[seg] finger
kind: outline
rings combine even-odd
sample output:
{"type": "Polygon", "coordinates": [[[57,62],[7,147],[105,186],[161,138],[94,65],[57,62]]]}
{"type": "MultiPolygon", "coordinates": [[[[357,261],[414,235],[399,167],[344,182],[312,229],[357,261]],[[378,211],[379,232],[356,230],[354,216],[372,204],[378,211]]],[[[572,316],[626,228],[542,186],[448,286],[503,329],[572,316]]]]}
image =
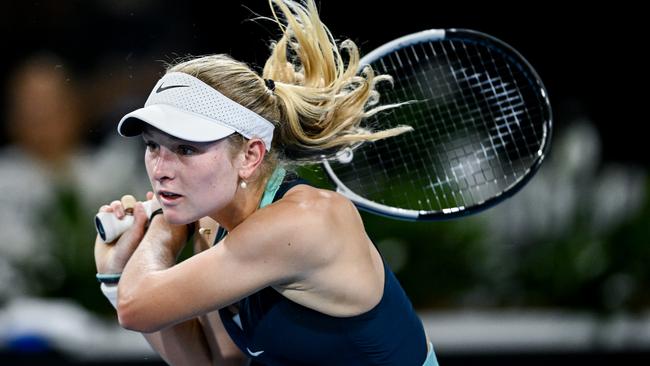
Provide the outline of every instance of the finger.
{"type": "Polygon", "coordinates": [[[121,201],[117,200],[113,201],[112,201],[110,205],[113,210],[113,211],[118,218],[120,219],[124,217],[125,216],[125,212],[123,207],[121,201]]]}
{"type": "Polygon", "coordinates": [[[148,191],[146,195],[147,199],[148,200],[149,200],[153,199],[154,195],[154,193],[152,191],[148,191]]]}
{"type": "Polygon", "coordinates": [[[130,195],[125,195],[121,198],[120,202],[121,202],[124,209],[125,213],[130,214],[132,214],[136,203],[137,202],[134,196],[130,195]]]}
{"type": "Polygon", "coordinates": [[[99,208],[98,212],[112,212],[113,210],[111,206],[107,205],[103,205],[99,208]]]}
{"type": "Polygon", "coordinates": [[[138,245],[144,235],[145,231],[146,223],[148,222],[148,218],[145,209],[141,202],[136,202],[133,213],[134,221],[130,228],[123,234],[118,243],[118,244],[123,243],[121,246],[124,248],[133,248],[138,245]]]}
{"type": "Polygon", "coordinates": [[[135,205],[133,212],[134,220],[134,226],[143,227],[144,227],[148,220],[147,214],[145,209],[142,203],[138,201],[135,205]]]}

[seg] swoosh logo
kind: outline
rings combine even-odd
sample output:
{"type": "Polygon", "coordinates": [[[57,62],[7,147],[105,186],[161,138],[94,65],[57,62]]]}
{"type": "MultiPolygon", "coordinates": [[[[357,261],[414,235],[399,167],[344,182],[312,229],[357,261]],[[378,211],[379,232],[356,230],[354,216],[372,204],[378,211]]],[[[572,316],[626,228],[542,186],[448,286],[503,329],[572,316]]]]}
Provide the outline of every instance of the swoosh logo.
{"type": "Polygon", "coordinates": [[[263,350],[255,352],[251,351],[248,347],[246,349],[249,354],[254,357],[256,357],[260,355],[266,351],[263,350]]]}
{"type": "Polygon", "coordinates": [[[156,93],[159,93],[169,89],[175,88],[188,87],[190,86],[188,85],[174,85],[164,86],[162,83],[156,91],[156,93]]]}

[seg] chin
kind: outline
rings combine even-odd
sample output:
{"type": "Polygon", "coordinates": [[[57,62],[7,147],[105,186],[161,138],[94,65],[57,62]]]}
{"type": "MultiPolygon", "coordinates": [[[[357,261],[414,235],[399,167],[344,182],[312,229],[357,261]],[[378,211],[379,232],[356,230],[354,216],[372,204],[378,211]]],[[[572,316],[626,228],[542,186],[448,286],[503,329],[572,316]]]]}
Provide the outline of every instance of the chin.
{"type": "Polygon", "coordinates": [[[179,225],[188,224],[193,222],[197,220],[191,217],[186,217],[173,212],[163,212],[166,221],[170,224],[175,225],[179,225]]]}

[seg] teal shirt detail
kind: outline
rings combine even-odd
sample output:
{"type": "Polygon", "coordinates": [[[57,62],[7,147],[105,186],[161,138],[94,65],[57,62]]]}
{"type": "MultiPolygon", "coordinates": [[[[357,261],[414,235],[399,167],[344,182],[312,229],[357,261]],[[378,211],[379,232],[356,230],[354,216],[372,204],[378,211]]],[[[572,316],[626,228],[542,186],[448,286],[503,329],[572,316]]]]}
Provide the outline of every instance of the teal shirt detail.
{"type": "Polygon", "coordinates": [[[272,203],[276,194],[282,183],[286,174],[286,170],[282,167],[278,167],[273,173],[269,179],[266,185],[264,194],[260,203],[259,207],[262,208],[272,203]]]}

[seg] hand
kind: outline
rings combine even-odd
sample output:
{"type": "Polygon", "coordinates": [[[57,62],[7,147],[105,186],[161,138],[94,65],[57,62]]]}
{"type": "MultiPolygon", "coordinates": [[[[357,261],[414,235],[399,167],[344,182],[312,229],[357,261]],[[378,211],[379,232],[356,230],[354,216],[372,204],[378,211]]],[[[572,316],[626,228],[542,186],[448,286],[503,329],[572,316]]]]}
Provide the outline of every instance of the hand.
{"type": "MultiPolygon", "coordinates": [[[[116,240],[110,243],[105,243],[98,235],[96,239],[94,251],[97,270],[98,273],[121,273],[124,267],[142,239],[146,230],[148,218],[141,202],[137,202],[133,210],[134,222],[132,226],[116,240]]],[[[105,205],[100,208],[99,212],[113,212],[118,219],[122,219],[127,214],[121,201],[117,200],[108,205],[105,205]]],[[[149,200],[153,197],[153,193],[149,192],[147,196],[149,200]]]]}

